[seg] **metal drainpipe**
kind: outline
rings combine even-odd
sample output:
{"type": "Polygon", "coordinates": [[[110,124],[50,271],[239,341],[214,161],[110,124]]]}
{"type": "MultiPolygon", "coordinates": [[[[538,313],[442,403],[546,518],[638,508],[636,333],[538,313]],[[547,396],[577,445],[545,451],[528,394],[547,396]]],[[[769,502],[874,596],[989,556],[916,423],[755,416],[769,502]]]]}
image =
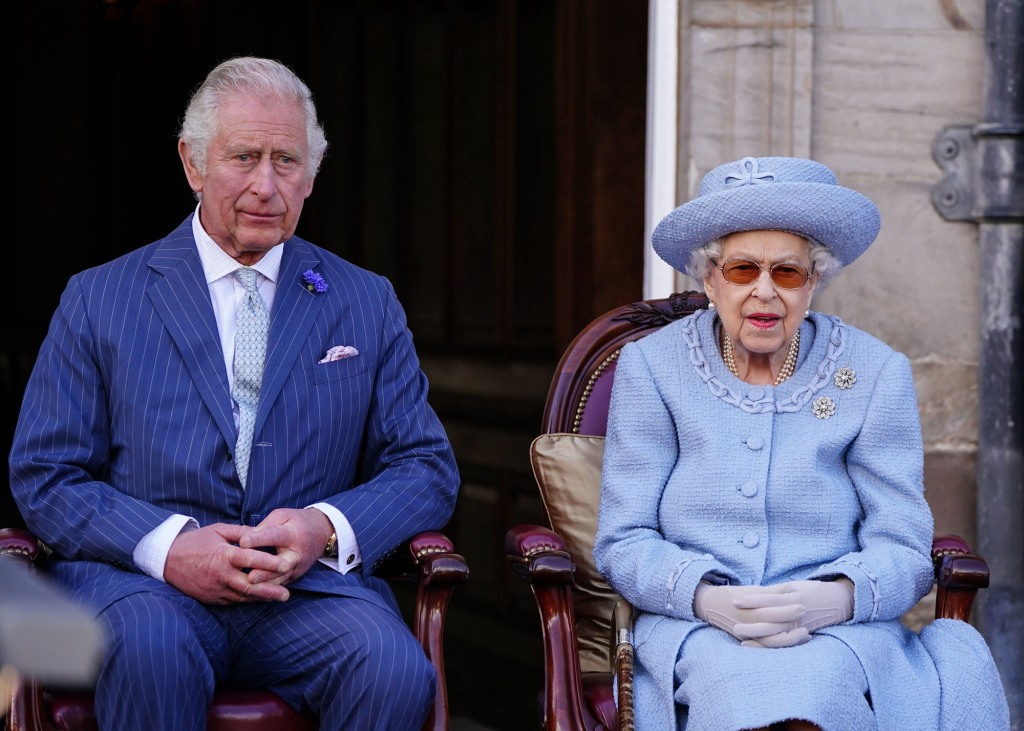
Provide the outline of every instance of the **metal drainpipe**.
{"type": "Polygon", "coordinates": [[[935,207],[946,219],[979,223],[981,304],[981,342],[979,368],[979,429],[977,503],[978,525],[977,551],[987,559],[991,570],[991,587],[979,593],[975,622],[988,642],[1000,672],[1009,703],[1012,730],[1019,731],[1024,727],[1024,498],[1024,345],[1021,327],[1024,316],[1024,0],[987,0],[985,25],[986,57],[984,121],[974,127],[946,127],[936,138],[932,154],[948,175],[931,191],[935,207]]]}

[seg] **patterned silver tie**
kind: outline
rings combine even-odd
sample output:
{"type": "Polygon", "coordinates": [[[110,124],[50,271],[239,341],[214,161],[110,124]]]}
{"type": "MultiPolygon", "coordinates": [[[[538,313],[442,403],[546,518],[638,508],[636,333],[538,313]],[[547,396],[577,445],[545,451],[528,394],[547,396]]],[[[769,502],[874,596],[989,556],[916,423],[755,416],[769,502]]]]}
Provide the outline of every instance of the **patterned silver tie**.
{"type": "Polygon", "coordinates": [[[244,489],[247,483],[255,420],[267,346],[267,337],[269,326],[269,313],[265,303],[257,288],[257,271],[252,269],[241,268],[233,272],[245,289],[245,294],[238,309],[234,361],[234,381],[232,396],[239,407],[239,425],[235,453],[236,469],[244,489]]]}

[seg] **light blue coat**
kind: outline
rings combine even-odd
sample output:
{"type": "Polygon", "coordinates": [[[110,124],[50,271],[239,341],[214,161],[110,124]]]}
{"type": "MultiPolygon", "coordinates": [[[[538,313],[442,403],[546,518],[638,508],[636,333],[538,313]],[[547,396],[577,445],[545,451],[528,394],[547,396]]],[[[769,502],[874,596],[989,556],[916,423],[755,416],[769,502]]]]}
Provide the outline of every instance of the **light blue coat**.
{"type": "Polygon", "coordinates": [[[947,619],[934,623],[919,636],[900,625],[900,617],[930,590],[932,579],[930,553],[933,519],[923,491],[923,450],[914,384],[908,360],[878,340],[831,317],[813,312],[802,325],[800,358],[794,376],[776,388],[752,386],[731,375],[720,358],[716,342],[717,315],[704,310],[624,348],[617,365],[605,448],[601,510],[594,552],[597,566],[617,591],[641,611],[635,634],[637,658],[636,698],[638,729],[728,729],[802,716],[827,728],[849,729],[860,711],[867,729],[1008,729],[1008,710],[994,664],[981,636],[968,624],[947,619]],[[804,647],[782,649],[742,648],[731,636],[696,619],[692,607],[695,587],[711,571],[735,584],[770,585],[792,580],[847,576],[855,585],[855,614],[849,623],[819,631],[804,647]],[[699,644],[721,645],[708,659],[675,665],[695,629],[705,633],[699,644]],[[870,709],[859,692],[846,699],[834,684],[818,683],[831,672],[848,674],[851,663],[858,678],[849,681],[870,693],[870,709]],[[715,688],[690,697],[692,688],[715,688]]]}

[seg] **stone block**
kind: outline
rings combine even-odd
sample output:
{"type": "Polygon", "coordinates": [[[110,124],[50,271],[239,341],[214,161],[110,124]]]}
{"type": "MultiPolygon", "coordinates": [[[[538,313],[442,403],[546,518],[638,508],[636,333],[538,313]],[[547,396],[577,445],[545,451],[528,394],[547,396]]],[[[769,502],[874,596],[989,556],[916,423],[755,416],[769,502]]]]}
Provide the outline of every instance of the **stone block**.
{"type": "Polygon", "coordinates": [[[889,0],[858,0],[854,2],[833,1],[829,2],[818,2],[815,7],[815,22],[819,27],[828,28],[871,31],[886,30],[940,31],[953,29],[958,30],[982,29],[984,25],[985,13],[985,0],[955,0],[951,2],[936,2],[932,0],[903,0],[896,2],[889,0]]]}
{"type": "Polygon", "coordinates": [[[925,495],[934,515],[936,532],[941,533],[945,532],[954,533],[964,538],[973,549],[977,550],[977,509],[975,500],[977,457],[976,452],[966,451],[930,451],[926,453],[925,466],[925,495]]]}

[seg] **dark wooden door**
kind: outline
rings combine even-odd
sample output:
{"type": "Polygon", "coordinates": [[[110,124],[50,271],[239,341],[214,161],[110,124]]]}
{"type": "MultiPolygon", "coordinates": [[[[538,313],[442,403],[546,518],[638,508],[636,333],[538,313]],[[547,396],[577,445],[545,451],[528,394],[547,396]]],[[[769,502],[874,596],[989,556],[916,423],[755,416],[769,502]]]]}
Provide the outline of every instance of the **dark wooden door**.
{"type": "MultiPolygon", "coordinates": [[[[600,312],[642,296],[647,2],[544,0],[290,0],[35,0],[4,7],[9,30],[3,65],[14,105],[4,117],[5,138],[22,151],[5,247],[9,278],[21,278],[28,294],[5,293],[8,312],[19,313],[3,327],[0,367],[5,399],[3,442],[8,444],[27,373],[68,275],[167,234],[194,206],[175,151],[176,129],[190,92],[214,64],[234,54],[276,57],[292,66],[313,88],[330,145],[298,233],[390,278],[404,303],[437,409],[452,439],[464,481],[456,515],[448,530],[471,565],[471,583],[453,599],[447,636],[451,710],[493,728],[524,728],[536,723],[535,695],[543,679],[536,611],[526,589],[504,564],[501,536],[514,523],[540,520],[540,508],[528,461],[528,444],[538,432],[546,389],[559,355],[575,332],[600,312]]],[[[4,490],[3,524],[20,522],[4,490]]]]}

